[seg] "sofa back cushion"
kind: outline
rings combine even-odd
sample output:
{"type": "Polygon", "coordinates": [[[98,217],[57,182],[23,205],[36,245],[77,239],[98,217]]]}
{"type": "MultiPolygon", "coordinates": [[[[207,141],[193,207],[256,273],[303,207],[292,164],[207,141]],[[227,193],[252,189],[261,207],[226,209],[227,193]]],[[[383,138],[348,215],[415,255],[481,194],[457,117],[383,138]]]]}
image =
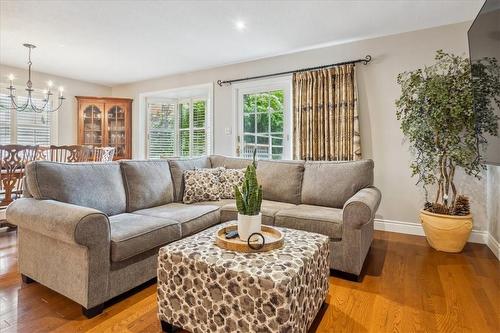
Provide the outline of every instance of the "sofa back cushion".
{"type": "Polygon", "coordinates": [[[304,177],[302,187],[302,203],[306,204],[338,208],[342,208],[345,202],[356,193],[363,188],[373,185],[373,170],[374,164],[372,160],[362,160],[360,161],[309,161],[305,162],[305,166],[304,177]]]}
{"type": "Polygon", "coordinates": [[[220,167],[224,167],[228,169],[243,169],[247,167],[248,165],[252,163],[252,159],[248,159],[233,157],[229,157],[218,155],[212,155],[210,156],[211,166],[213,168],[220,167]]]}
{"type": "Polygon", "coordinates": [[[193,170],[203,168],[211,168],[211,163],[209,157],[205,156],[201,157],[188,159],[168,159],[172,179],[173,183],[174,196],[174,200],[177,202],[182,201],[183,197],[184,189],[184,185],[183,172],[186,170],[193,170]]]}
{"type": "Polygon", "coordinates": [[[120,165],[116,162],[106,163],[60,163],[45,161],[36,161],[28,164],[26,168],[26,179],[30,194],[37,200],[49,199],[96,209],[110,216],[125,212],[126,206],[126,198],[124,186],[120,169],[120,165]]]}
{"type": "Polygon", "coordinates": [[[121,167],[127,200],[126,212],[132,212],[138,210],[166,204],[173,201],[173,183],[170,172],[168,160],[150,160],[148,161],[120,161],[120,167],[121,167]]]}
{"type": "Polygon", "coordinates": [[[304,170],[304,161],[274,161],[260,160],[257,164],[257,176],[259,184],[262,185],[263,191],[263,199],[295,204],[299,204],[301,199],[301,188],[304,170]]]}

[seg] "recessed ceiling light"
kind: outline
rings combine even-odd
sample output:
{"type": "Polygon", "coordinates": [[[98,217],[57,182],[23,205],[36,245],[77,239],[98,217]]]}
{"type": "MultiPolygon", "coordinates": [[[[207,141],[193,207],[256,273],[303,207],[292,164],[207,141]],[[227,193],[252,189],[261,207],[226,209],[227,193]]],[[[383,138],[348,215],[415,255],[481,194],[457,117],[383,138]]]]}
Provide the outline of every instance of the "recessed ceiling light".
{"type": "Polygon", "coordinates": [[[240,31],[241,31],[245,30],[246,26],[245,22],[241,20],[237,20],[236,22],[235,20],[235,28],[240,31]]]}

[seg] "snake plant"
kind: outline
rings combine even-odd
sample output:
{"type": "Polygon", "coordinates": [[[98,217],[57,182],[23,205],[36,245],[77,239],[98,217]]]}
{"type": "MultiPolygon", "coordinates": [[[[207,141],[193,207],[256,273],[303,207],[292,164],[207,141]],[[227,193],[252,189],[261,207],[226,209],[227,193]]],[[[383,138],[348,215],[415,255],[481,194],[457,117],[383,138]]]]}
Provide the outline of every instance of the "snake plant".
{"type": "Polygon", "coordinates": [[[262,187],[258,184],[256,172],[256,150],[254,150],[253,155],[253,162],[246,169],[243,183],[241,189],[237,186],[234,187],[237,208],[239,213],[243,215],[257,215],[261,212],[262,196],[262,187]]]}

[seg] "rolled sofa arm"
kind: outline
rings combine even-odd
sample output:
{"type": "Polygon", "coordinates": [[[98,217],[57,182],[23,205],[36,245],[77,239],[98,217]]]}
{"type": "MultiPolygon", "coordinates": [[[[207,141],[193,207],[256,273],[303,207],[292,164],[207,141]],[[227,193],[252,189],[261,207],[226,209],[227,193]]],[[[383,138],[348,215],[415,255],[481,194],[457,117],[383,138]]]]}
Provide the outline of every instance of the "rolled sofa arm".
{"type": "Polygon", "coordinates": [[[110,224],[107,216],[103,213],[94,209],[61,202],[52,200],[39,200],[31,198],[20,198],[9,205],[6,212],[7,221],[21,228],[25,228],[44,235],[48,237],[53,238],[70,243],[75,243],[89,247],[89,246],[106,243],[110,243],[110,224]]]}
{"type": "Polygon", "coordinates": [[[343,217],[344,225],[349,226],[352,228],[359,229],[363,225],[371,221],[374,217],[381,200],[381,193],[376,187],[369,187],[360,190],[343,205],[343,217]]]}

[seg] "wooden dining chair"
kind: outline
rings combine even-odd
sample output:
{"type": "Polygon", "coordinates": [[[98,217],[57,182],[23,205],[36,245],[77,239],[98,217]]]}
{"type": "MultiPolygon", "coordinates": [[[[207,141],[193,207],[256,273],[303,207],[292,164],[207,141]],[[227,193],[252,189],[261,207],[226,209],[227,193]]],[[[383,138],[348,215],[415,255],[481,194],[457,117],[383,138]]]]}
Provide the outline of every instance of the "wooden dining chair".
{"type": "Polygon", "coordinates": [[[95,147],[93,150],[93,159],[91,159],[95,162],[109,162],[113,161],[113,159],[115,152],[115,147],[95,147]]]}
{"type": "Polygon", "coordinates": [[[48,145],[38,145],[37,148],[35,158],[35,160],[49,160],[50,148],[52,146],[48,145]]]}
{"type": "Polygon", "coordinates": [[[8,227],[8,231],[17,228],[13,225],[9,224],[5,218],[5,212],[8,205],[15,199],[16,199],[22,195],[24,182],[23,181],[25,167],[27,163],[35,159],[37,148],[36,146],[18,145],[0,145],[0,228],[8,227]]]}
{"type": "Polygon", "coordinates": [[[13,145],[0,145],[0,209],[4,208],[14,200],[22,195],[24,171],[26,164],[36,159],[37,146],[11,144],[13,145]]]}
{"type": "Polygon", "coordinates": [[[92,149],[86,146],[78,145],[65,145],[59,146],[51,145],[48,158],[50,161],[71,163],[78,162],[86,162],[91,161],[92,155],[92,149]]]}

